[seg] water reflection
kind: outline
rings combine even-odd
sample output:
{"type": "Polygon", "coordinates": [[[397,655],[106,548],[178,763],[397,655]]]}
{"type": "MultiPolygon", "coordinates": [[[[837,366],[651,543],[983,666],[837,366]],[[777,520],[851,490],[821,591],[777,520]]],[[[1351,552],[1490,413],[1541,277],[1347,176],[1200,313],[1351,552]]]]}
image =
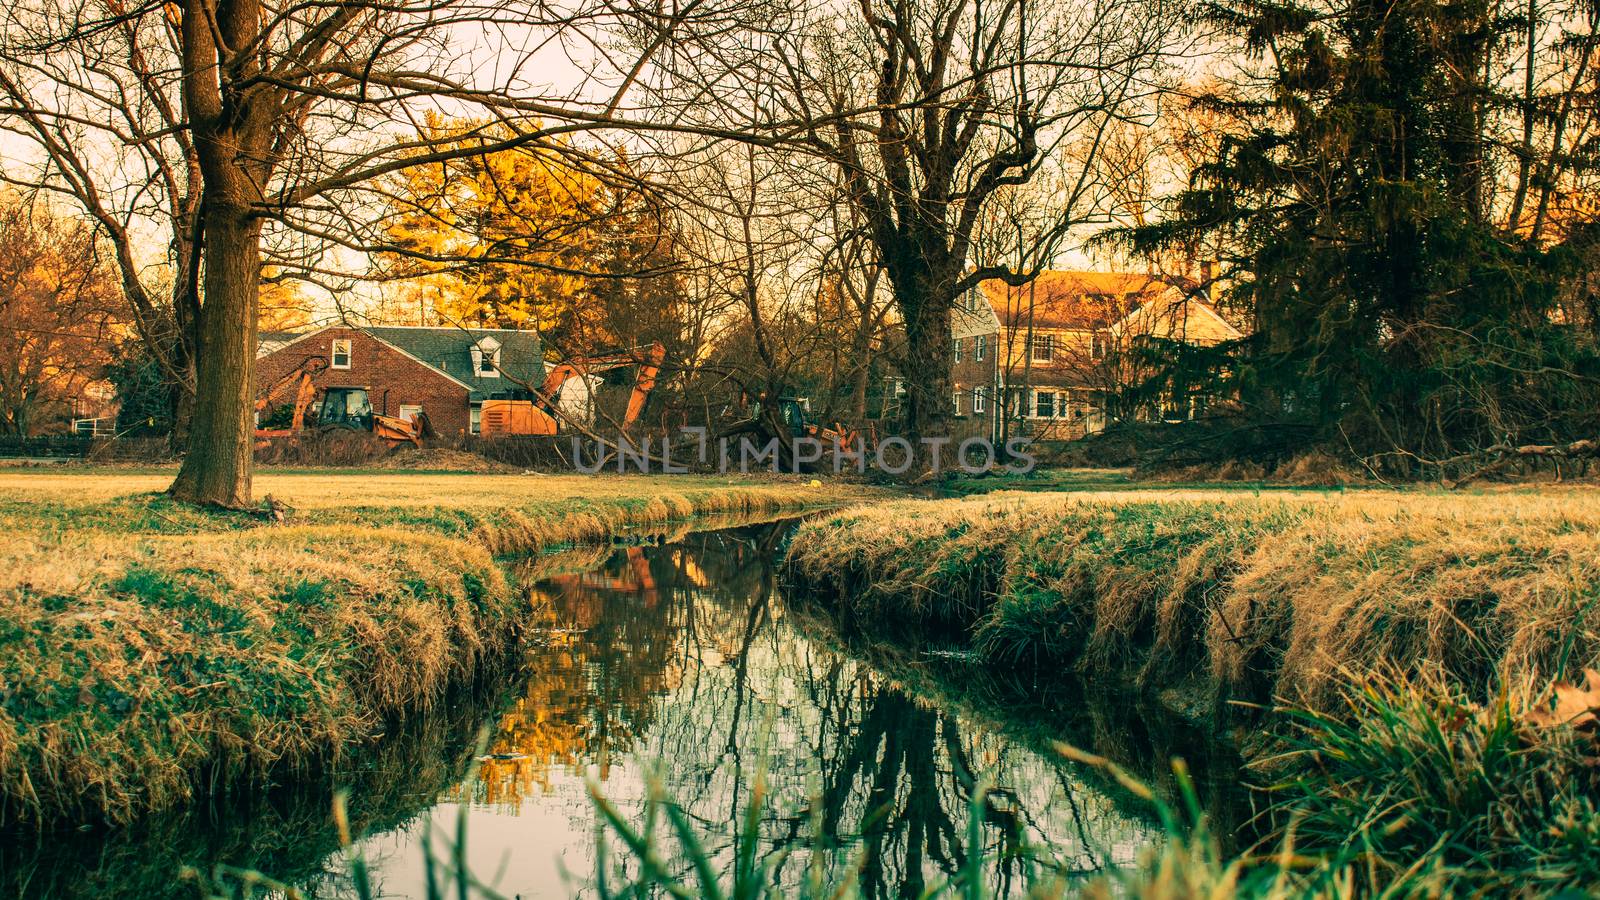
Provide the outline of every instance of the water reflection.
{"type": "MultiPolygon", "coordinates": [[[[334,782],[351,787],[353,822],[369,835],[360,845],[384,897],[425,897],[424,857],[446,855],[464,813],[470,869],[508,895],[527,898],[584,895],[595,866],[595,815],[584,784],[590,778],[627,814],[638,815],[652,765],[724,867],[735,855],[751,782],[763,772],[772,798],[760,822],[758,854],[792,849],[777,877],[798,884],[813,853],[838,863],[858,860],[867,897],[913,896],[958,870],[974,851],[996,859],[985,875],[1002,895],[1024,882],[1023,859],[1000,851],[1049,844],[1064,874],[1080,879],[1130,861],[1155,835],[1145,807],[1099,774],[1062,761],[1049,750],[1052,740],[1068,739],[1158,781],[1171,755],[1185,755],[1205,782],[1231,780],[1237,760],[1136,704],[1087,696],[1072,687],[983,670],[958,658],[853,632],[831,619],[828,602],[785,597],[774,570],[787,527],[761,524],[705,533],[639,539],[632,547],[583,547],[516,561],[511,568],[526,592],[535,636],[524,660],[489,690],[458,699],[435,717],[406,726],[324,781],[302,784],[123,832],[0,846],[0,897],[193,897],[193,888],[175,879],[180,865],[222,862],[260,869],[299,884],[309,897],[348,896],[328,808],[334,782]],[[976,780],[986,774],[996,783],[981,809],[980,847],[968,846],[967,818],[976,780]],[[464,780],[475,733],[486,726],[491,736],[476,779],[464,780]]],[[[1236,821],[1225,790],[1206,793],[1218,819],[1236,821]]]]}
{"type": "MultiPolygon", "coordinates": [[[[1049,737],[1065,735],[1040,722],[1019,738],[987,718],[861,662],[823,632],[815,611],[786,603],[773,572],[784,530],[761,526],[688,536],[670,547],[626,547],[601,558],[591,549],[526,562],[542,579],[527,591],[545,637],[527,658],[526,684],[499,722],[477,783],[454,790],[406,826],[371,838],[364,844],[387,891],[396,896],[420,896],[424,831],[431,826],[438,854],[465,809],[470,862],[504,891],[529,898],[583,893],[593,870],[595,827],[582,779],[591,776],[620,808],[638,814],[651,764],[723,865],[734,859],[751,780],[763,773],[772,798],[759,828],[760,853],[792,849],[778,877],[793,885],[804,877],[810,853],[862,861],[862,886],[869,897],[910,897],[956,873],[974,850],[998,858],[986,875],[1003,895],[1024,883],[1023,858],[1003,851],[1047,843],[1068,877],[1085,877],[1131,861],[1155,833],[1139,805],[1047,751],[1049,737]],[[968,847],[967,816],[980,773],[997,782],[982,808],[980,848],[968,847]]],[[[687,873],[686,860],[668,862],[687,873]]]]}

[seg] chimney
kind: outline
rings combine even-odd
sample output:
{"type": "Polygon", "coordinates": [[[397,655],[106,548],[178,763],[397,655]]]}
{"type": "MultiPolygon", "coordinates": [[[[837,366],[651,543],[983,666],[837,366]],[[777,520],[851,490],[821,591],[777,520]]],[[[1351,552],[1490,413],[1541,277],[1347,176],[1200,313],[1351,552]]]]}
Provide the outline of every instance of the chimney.
{"type": "Polygon", "coordinates": [[[1200,261],[1200,290],[1202,294],[1208,301],[1212,299],[1212,284],[1216,276],[1216,261],[1211,259],[1205,259],[1200,261]]]}

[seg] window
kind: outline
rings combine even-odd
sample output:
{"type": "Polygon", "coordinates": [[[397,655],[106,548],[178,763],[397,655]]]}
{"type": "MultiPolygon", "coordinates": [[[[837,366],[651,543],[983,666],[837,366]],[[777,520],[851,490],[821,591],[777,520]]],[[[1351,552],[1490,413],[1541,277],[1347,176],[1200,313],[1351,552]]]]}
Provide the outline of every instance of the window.
{"type": "Polygon", "coordinates": [[[1102,359],[1106,354],[1109,337],[1106,333],[1097,331],[1093,333],[1091,340],[1091,355],[1093,359],[1102,359]]]}
{"type": "Polygon", "coordinates": [[[970,312],[976,312],[978,304],[978,297],[977,288],[973,287],[968,289],[964,296],[964,305],[966,310],[970,312]]]}
{"type": "Polygon", "coordinates": [[[401,404],[399,407],[399,417],[408,421],[414,421],[422,411],[422,406],[415,404],[401,404]]]}
{"type": "Polygon", "coordinates": [[[1028,411],[1027,398],[1027,392],[1024,388],[1016,387],[1002,387],[997,395],[997,400],[1004,404],[1005,412],[1011,419],[1019,421],[1025,418],[1028,411]]]}
{"type": "Polygon", "coordinates": [[[953,392],[953,413],[958,416],[962,414],[962,390],[958,387],[953,392]]]}
{"type": "Polygon", "coordinates": [[[483,338],[475,343],[471,350],[474,376],[481,378],[499,378],[500,350],[500,343],[493,338],[483,338]]]}
{"type": "Polygon", "coordinates": [[[481,427],[481,403],[471,403],[469,407],[469,432],[473,434],[479,434],[481,427]]]}
{"type": "Polygon", "coordinates": [[[973,389],[972,409],[974,413],[982,413],[986,411],[987,388],[980,386],[973,389]]]}
{"type": "Polygon", "coordinates": [[[1053,360],[1054,342],[1054,335],[1049,334],[1033,335],[1031,346],[1031,353],[1033,361],[1047,362],[1053,360]]]}
{"type": "Polygon", "coordinates": [[[974,340],[975,344],[974,355],[976,360],[981,361],[985,359],[987,347],[987,335],[977,335],[974,340]]]}
{"type": "Polygon", "coordinates": [[[1046,419],[1055,417],[1057,394],[1053,391],[1035,391],[1035,407],[1034,414],[1035,418],[1042,418],[1046,419]]]}
{"type": "Polygon", "coordinates": [[[953,362],[959,364],[962,360],[962,350],[963,338],[956,338],[953,343],[954,347],[953,356],[953,362]]]}
{"type": "Polygon", "coordinates": [[[331,344],[330,367],[334,369],[351,369],[351,341],[347,339],[334,339],[331,344]]]}

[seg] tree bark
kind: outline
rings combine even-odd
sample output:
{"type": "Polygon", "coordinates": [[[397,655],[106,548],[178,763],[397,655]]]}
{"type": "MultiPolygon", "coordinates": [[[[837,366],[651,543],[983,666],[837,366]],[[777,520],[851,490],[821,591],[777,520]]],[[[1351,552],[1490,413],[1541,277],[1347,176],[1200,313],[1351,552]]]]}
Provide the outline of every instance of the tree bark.
{"type": "Polygon", "coordinates": [[[254,362],[259,307],[260,251],[263,222],[254,209],[272,175],[273,127],[281,113],[280,98],[258,87],[238,89],[258,72],[254,57],[245,56],[224,65],[228,47],[250,47],[258,40],[262,14],[258,0],[220,0],[213,8],[208,0],[187,0],[183,7],[184,94],[190,117],[201,187],[197,248],[204,265],[196,342],[196,394],[186,456],[169,493],[184,502],[230,508],[247,508],[252,500],[254,362]]]}
{"type": "Polygon", "coordinates": [[[951,344],[951,312],[953,291],[947,288],[942,290],[934,282],[934,273],[925,270],[915,275],[903,272],[897,277],[891,268],[891,279],[897,298],[898,305],[905,315],[906,345],[903,374],[908,387],[906,425],[907,437],[917,444],[918,455],[925,463],[931,460],[920,440],[948,436],[952,403],[951,344]]]}
{"type": "Polygon", "coordinates": [[[186,456],[169,493],[175,498],[192,503],[233,508],[246,508],[252,501],[253,366],[259,296],[261,222],[242,209],[220,209],[213,205],[206,213],[204,296],[199,322],[201,349],[197,369],[196,394],[186,456]]]}

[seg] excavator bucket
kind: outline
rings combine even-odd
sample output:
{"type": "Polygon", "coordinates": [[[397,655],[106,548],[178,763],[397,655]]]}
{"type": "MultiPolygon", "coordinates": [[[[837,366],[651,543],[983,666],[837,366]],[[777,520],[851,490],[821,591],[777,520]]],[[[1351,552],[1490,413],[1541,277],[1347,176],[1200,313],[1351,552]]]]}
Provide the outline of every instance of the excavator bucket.
{"type": "Polygon", "coordinates": [[[372,418],[372,431],[374,435],[383,440],[392,447],[407,443],[419,448],[423,446],[424,437],[431,436],[432,430],[425,415],[420,413],[411,419],[374,414],[372,418]]]}

